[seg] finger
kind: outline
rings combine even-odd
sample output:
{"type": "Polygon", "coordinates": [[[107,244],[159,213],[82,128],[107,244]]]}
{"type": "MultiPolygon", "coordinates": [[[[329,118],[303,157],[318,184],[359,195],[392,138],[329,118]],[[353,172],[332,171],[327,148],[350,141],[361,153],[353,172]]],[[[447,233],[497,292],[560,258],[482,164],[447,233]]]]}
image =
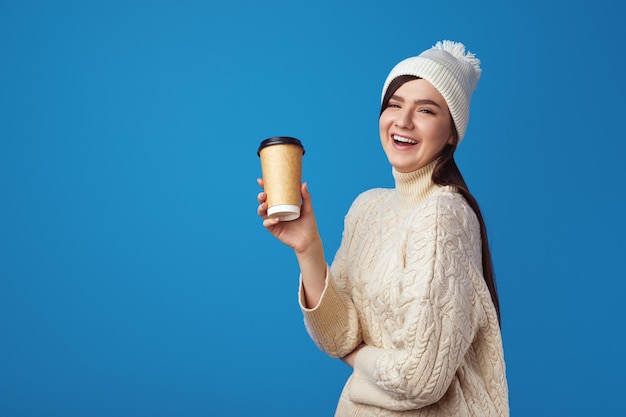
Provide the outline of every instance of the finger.
{"type": "Polygon", "coordinates": [[[265,219],[266,217],[267,219],[267,203],[264,202],[258,205],[257,212],[259,216],[265,219]]]}
{"type": "Polygon", "coordinates": [[[264,203],[267,199],[267,194],[264,192],[259,192],[257,196],[257,200],[259,204],[264,203]]]}
{"type": "Polygon", "coordinates": [[[263,221],[263,226],[267,228],[274,226],[280,222],[280,219],[278,218],[268,218],[263,221]]]}
{"type": "Polygon", "coordinates": [[[257,178],[257,182],[260,187],[263,188],[264,188],[264,183],[262,178],[257,178]]]}
{"type": "Polygon", "coordinates": [[[308,188],[308,184],[309,183],[305,182],[301,184],[301,193],[303,198],[310,198],[310,194],[308,188]]]}
{"type": "Polygon", "coordinates": [[[303,183],[301,187],[301,192],[303,208],[304,209],[308,211],[312,211],[312,205],[311,196],[308,187],[308,183],[303,183]]]}

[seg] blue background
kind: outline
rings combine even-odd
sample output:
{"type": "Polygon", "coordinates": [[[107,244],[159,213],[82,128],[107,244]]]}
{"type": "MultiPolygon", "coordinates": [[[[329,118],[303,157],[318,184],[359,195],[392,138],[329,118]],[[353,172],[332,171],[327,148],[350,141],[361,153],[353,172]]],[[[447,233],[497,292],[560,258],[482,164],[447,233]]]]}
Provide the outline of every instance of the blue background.
{"type": "Polygon", "coordinates": [[[306,146],[304,177],[309,183],[329,261],[339,245],[343,218],[353,198],[368,188],[393,185],[390,168],[379,145],[377,118],[381,86],[392,65],[444,39],[461,41],[482,60],[483,77],[474,96],[469,129],[456,158],[484,213],[489,229],[502,306],[504,343],[513,416],[598,416],[623,414],[624,371],[623,350],[625,269],[624,172],[624,23],[616,1],[450,1],[446,2],[278,1],[3,1],[0,5],[0,416],[330,416],[350,368],[323,355],[307,337],[296,301],[298,270],[293,253],[267,234],[255,212],[260,170],[256,149],[259,141],[274,135],[298,136],[306,146]]]}

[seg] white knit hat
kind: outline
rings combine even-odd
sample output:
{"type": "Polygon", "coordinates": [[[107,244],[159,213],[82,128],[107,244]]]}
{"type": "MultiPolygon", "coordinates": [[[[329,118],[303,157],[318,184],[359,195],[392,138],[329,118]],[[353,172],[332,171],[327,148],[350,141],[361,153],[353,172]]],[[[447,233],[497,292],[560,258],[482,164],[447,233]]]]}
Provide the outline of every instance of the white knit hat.
{"type": "Polygon", "coordinates": [[[460,143],[465,134],[468,122],[471,96],[476,87],[481,74],[480,61],[470,52],[465,50],[465,46],[461,43],[446,40],[439,42],[433,47],[423,52],[418,56],[408,58],[398,63],[390,72],[385,82],[382,94],[383,99],[390,82],[398,76],[411,75],[424,79],[434,86],[444,98],[448,106],[457,130],[459,143],[460,143]]]}

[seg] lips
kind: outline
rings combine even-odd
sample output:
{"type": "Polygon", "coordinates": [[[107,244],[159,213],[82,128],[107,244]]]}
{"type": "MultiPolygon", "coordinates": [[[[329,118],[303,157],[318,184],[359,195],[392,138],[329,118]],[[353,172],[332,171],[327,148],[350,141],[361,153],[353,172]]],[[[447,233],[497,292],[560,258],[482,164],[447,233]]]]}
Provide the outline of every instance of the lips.
{"type": "Polygon", "coordinates": [[[418,142],[416,140],[406,137],[394,134],[393,133],[392,138],[397,144],[404,145],[416,145],[418,142]]]}

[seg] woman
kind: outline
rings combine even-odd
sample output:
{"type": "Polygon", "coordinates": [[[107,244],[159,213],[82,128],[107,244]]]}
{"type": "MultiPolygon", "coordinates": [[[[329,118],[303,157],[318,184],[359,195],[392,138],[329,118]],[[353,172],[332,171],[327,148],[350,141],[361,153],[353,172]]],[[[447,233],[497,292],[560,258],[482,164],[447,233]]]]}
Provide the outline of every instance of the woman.
{"type": "Polygon", "coordinates": [[[481,74],[480,63],[461,43],[443,41],[419,55],[400,62],[393,68],[384,84],[379,126],[382,146],[391,165],[396,187],[392,189],[373,189],[360,194],[346,216],[342,242],[331,267],[327,267],[307,185],[302,185],[302,211],[299,220],[288,222],[267,218],[266,194],[260,192],[258,212],[269,232],[294,250],[301,269],[299,298],[307,330],[317,345],[332,357],[340,358],[354,369],[339,399],[336,416],[509,416],[508,394],[499,321],[499,307],[485,226],[477,203],[470,194],[452,155],[465,134],[469,114],[470,100],[481,74]]]}

